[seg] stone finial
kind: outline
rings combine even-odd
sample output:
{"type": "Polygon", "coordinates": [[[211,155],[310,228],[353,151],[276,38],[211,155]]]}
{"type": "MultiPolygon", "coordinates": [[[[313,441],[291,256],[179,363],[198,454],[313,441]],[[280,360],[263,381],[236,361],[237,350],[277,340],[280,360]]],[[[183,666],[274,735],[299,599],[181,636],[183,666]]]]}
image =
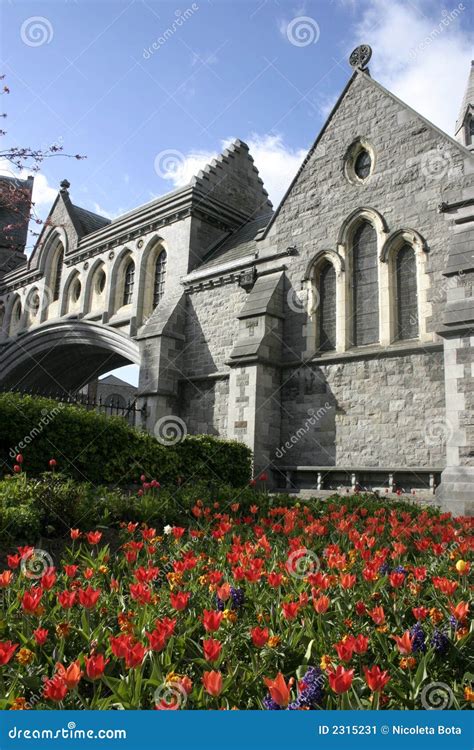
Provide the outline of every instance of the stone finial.
{"type": "Polygon", "coordinates": [[[63,179],[60,184],[60,192],[64,193],[67,192],[70,186],[70,182],[66,179],[63,179]]]}
{"type": "Polygon", "coordinates": [[[365,70],[371,58],[372,54],[372,48],[368,45],[360,45],[353,50],[349,58],[349,63],[353,69],[365,70]]]}

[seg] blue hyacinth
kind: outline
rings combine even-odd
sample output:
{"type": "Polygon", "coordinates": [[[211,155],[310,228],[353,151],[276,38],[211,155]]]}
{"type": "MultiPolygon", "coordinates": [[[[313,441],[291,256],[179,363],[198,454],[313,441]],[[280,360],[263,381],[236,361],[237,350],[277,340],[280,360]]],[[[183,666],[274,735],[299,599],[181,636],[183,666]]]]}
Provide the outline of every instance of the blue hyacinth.
{"type": "Polygon", "coordinates": [[[263,700],[263,705],[266,710],[281,710],[281,707],[271,698],[270,694],[267,694],[263,700]]]}

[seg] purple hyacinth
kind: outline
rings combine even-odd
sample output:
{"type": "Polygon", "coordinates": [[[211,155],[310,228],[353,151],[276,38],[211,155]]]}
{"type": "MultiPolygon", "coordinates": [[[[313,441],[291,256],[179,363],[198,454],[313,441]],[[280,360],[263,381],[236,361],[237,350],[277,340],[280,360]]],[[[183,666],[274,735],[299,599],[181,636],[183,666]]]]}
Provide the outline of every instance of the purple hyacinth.
{"type": "Polygon", "coordinates": [[[263,705],[266,710],[281,710],[281,707],[271,698],[270,694],[266,694],[268,695],[264,697],[263,701],[263,705]]]}
{"type": "Polygon", "coordinates": [[[457,630],[458,626],[458,621],[452,614],[449,618],[449,623],[451,628],[455,630],[457,630]]]}
{"type": "Polygon", "coordinates": [[[232,586],[231,588],[232,609],[237,609],[241,607],[244,603],[245,597],[243,589],[240,588],[236,589],[232,586]]]}
{"type": "Polygon", "coordinates": [[[420,623],[418,621],[412,628],[410,632],[410,636],[412,640],[412,650],[415,654],[415,652],[426,652],[425,635],[423,629],[420,623]]]}
{"type": "Polygon", "coordinates": [[[435,628],[430,642],[436,653],[440,654],[440,655],[444,654],[448,651],[450,643],[449,639],[446,634],[439,630],[435,628]]]}
{"type": "Polygon", "coordinates": [[[313,709],[322,703],[324,692],[324,676],[321,670],[317,667],[309,667],[303,678],[304,687],[299,693],[297,699],[288,706],[289,710],[309,709],[313,709]]]}

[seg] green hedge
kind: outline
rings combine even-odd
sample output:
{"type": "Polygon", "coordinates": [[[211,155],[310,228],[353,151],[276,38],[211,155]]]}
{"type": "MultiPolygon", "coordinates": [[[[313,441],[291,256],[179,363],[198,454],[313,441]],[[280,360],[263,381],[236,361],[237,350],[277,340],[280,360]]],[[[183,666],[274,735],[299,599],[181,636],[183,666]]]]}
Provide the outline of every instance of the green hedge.
{"type": "Polygon", "coordinates": [[[208,435],[188,436],[175,446],[164,446],[152,436],[131,428],[121,417],[107,417],[81,407],[63,405],[49,399],[12,393],[0,394],[0,452],[3,474],[11,473],[14,462],[13,452],[16,448],[24,457],[24,470],[35,477],[46,469],[51,458],[56,459],[59,471],[74,478],[100,484],[127,485],[138,482],[141,474],[157,479],[161,484],[176,484],[178,478],[222,483],[236,487],[247,484],[251,475],[251,451],[241,443],[219,439],[208,435]]]}

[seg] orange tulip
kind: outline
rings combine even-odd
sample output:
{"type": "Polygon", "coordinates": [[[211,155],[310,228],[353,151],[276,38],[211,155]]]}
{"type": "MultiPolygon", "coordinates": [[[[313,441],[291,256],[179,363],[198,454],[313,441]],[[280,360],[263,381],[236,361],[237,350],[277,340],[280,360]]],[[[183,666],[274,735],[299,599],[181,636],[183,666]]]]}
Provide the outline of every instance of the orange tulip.
{"type": "Polygon", "coordinates": [[[402,655],[406,656],[412,653],[412,640],[409,629],[404,632],[403,636],[392,636],[395,641],[397,645],[398,649],[402,655]]]}
{"type": "Polygon", "coordinates": [[[457,620],[461,621],[465,619],[469,611],[469,605],[462,601],[454,607],[451,603],[450,608],[451,613],[457,620]]]}
{"type": "Polygon", "coordinates": [[[217,697],[221,693],[222,689],[222,676],[221,672],[217,671],[206,671],[203,676],[202,681],[205,691],[212,696],[217,697]]]}
{"type": "Polygon", "coordinates": [[[290,691],[281,672],[279,672],[275,679],[264,678],[264,681],[269,690],[272,700],[278,705],[283,708],[288,705],[290,698],[290,691]]]}
{"type": "Polygon", "coordinates": [[[69,689],[74,689],[78,684],[81,679],[83,672],[81,671],[79,661],[75,660],[77,661],[71,663],[66,669],[63,664],[57,663],[56,666],[57,672],[66,684],[69,689]]]}

